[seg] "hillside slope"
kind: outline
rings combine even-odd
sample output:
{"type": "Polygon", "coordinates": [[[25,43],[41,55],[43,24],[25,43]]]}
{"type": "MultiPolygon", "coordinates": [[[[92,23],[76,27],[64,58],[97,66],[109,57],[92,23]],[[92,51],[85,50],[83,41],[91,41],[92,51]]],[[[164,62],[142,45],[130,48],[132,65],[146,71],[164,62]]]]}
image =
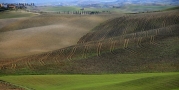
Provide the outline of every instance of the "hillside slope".
{"type": "Polygon", "coordinates": [[[52,14],[48,14],[46,15],[40,15],[38,16],[14,19],[0,19],[0,58],[12,58],[26,56],[31,55],[38,54],[59,49],[59,48],[63,48],[68,46],[75,45],[80,38],[87,33],[93,28],[106,20],[110,18],[117,17],[113,15],[64,15],[52,14]]]}
{"type": "Polygon", "coordinates": [[[91,74],[114,73],[118,73],[141,72],[172,72],[179,71],[179,41],[178,43],[179,37],[179,15],[177,10],[173,10],[175,11],[170,11],[153,13],[132,15],[126,17],[122,17],[109,20],[98,26],[93,29],[93,31],[89,32],[86,36],[82,37],[77,45],[75,45],[57,50],[42,54],[34,55],[20,58],[8,59],[1,59],[0,69],[1,69],[0,73],[3,74],[57,74],[64,73],[68,74],[75,73],[91,74]]]}
{"type": "Polygon", "coordinates": [[[179,24],[179,17],[178,10],[173,10],[175,11],[158,12],[147,14],[149,13],[142,14],[130,15],[121,17],[111,20],[105,22],[96,27],[90,32],[81,38],[78,43],[86,42],[91,41],[103,40],[109,38],[117,36],[125,35],[126,34],[133,33],[137,32],[150,30],[153,29],[157,29],[162,27],[166,27],[175,24],[179,24]]]}

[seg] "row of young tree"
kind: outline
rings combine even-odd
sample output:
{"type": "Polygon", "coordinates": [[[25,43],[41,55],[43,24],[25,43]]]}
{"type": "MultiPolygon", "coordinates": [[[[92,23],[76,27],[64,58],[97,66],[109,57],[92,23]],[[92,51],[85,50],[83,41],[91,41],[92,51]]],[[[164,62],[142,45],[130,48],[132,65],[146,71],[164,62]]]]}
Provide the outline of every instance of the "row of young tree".
{"type": "Polygon", "coordinates": [[[58,14],[99,14],[101,12],[97,11],[70,11],[72,12],[68,11],[64,11],[60,12],[60,11],[56,13],[58,14]]]}
{"type": "Polygon", "coordinates": [[[105,13],[110,13],[110,11],[101,11],[103,12],[97,11],[64,11],[52,12],[38,11],[30,11],[33,12],[44,14],[72,14],[85,15],[91,15],[105,13]]]}

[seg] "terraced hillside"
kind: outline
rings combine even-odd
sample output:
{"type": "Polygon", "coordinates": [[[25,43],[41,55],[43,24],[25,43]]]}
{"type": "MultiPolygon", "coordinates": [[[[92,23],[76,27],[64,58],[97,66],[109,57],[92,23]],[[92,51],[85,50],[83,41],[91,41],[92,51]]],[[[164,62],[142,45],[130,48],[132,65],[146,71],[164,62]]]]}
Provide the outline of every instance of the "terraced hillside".
{"type": "Polygon", "coordinates": [[[67,74],[74,73],[96,74],[107,73],[115,73],[138,72],[170,72],[179,71],[179,41],[178,43],[179,37],[178,38],[179,32],[179,17],[178,10],[174,10],[172,11],[158,12],[154,13],[142,14],[130,15],[109,20],[96,27],[90,32],[84,36],[80,39],[77,45],[75,45],[57,50],[42,54],[33,55],[20,58],[8,59],[1,59],[0,69],[1,69],[0,73],[3,74],[7,73],[10,74],[52,74],[69,73],[67,74]]]}

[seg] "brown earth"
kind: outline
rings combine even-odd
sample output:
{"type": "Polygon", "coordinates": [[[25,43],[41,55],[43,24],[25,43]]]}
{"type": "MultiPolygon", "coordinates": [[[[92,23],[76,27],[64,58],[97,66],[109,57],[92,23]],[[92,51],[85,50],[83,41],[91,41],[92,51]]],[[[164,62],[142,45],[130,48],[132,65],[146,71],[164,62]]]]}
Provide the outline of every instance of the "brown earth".
{"type": "Polygon", "coordinates": [[[0,34],[0,57],[3,58],[12,58],[16,57],[25,56],[42,53],[70,46],[71,45],[75,45],[80,38],[81,37],[87,33],[93,28],[98,25],[102,22],[108,19],[116,17],[115,15],[107,16],[109,15],[93,15],[89,16],[71,15],[41,15],[43,16],[38,16],[31,18],[6,19],[0,20],[0,22],[4,23],[1,27],[0,31],[4,30],[0,34]],[[11,22],[11,24],[7,23],[11,22]]]}
{"type": "Polygon", "coordinates": [[[94,28],[93,29],[93,30],[82,37],[78,42],[79,43],[87,42],[90,41],[94,41],[106,39],[118,36],[121,36],[126,34],[133,33],[137,32],[150,30],[152,29],[156,29],[160,28],[165,27],[176,24],[179,24],[179,17],[178,10],[174,10],[172,11],[159,12],[151,13],[137,14],[125,16],[119,17],[115,19],[109,20],[105,22],[94,28]]]}
{"type": "Polygon", "coordinates": [[[3,83],[0,83],[0,90],[26,90],[22,88],[18,88],[12,85],[3,83]]]}
{"type": "Polygon", "coordinates": [[[5,26],[10,25],[10,24],[18,21],[28,19],[24,17],[25,18],[16,18],[4,19],[0,19],[0,28],[4,27],[5,26]]]}
{"type": "Polygon", "coordinates": [[[40,53],[49,51],[54,50],[76,44],[77,40],[79,40],[80,37],[88,32],[88,30],[82,28],[78,28],[68,27],[68,25],[50,25],[46,26],[38,27],[34,28],[30,28],[21,30],[17,30],[12,32],[8,32],[0,33],[1,38],[0,47],[1,50],[0,53],[4,53],[3,57],[10,57],[27,55],[40,53]]]}

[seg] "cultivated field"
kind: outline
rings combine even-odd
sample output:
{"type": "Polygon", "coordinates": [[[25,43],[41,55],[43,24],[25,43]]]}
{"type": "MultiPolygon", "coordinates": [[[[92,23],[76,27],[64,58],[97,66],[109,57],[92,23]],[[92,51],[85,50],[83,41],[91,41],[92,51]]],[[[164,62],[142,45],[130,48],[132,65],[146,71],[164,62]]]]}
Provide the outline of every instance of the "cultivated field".
{"type": "MultiPolygon", "coordinates": [[[[88,15],[42,14],[24,13],[20,13],[23,15],[16,15],[15,12],[7,12],[12,14],[8,14],[11,19],[5,17],[7,16],[3,13],[3,19],[0,19],[0,89],[15,90],[90,90],[146,90],[179,90],[179,41],[179,20],[178,7],[172,8],[158,12],[131,14],[120,14],[114,13],[108,14],[88,15]],[[29,14],[34,14],[29,16],[29,14]]],[[[53,9],[55,7],[50,7],[49,10],[53,9]]],[[[129,6],[133,8],[138,6],[129,6]]],[[[162,8],[162,6],[156,8],[158,9],[162,8]]],[[[66,9],[72,9],[70,7],[66,9]]]]}
{"type": "Polygon", "coordinates": [[[37,75],[17,76],[6,76],[0,77],[0,79],[15,84],[20,87],[26,88],[30,90],[76,90],[119,90],[117,89],[124,90],[179,90],[179,73],[141,73],[137,74],[119,74],[99,75],[37,75]]]}
{"type": "Polygon", "coordinates": [[[0,50],[1,48],[0,54],[1,58],[10,58],[30,55],[37,54],[62,48],[73,45],[75,45],[79,39],[93,28],[98,25],[102,22],[108,19],[116,17],[117,16],[112,15],[108,16],[107,15],[91,16],[69,15],[37,15],[39,16],[29,17],[30,18],[2,19],[0,21],[1,25],[0,32],[0,40],[1,38],[0,45],[0,50]]]}
{"type": "MultiPolygon", "coordinates": [[[[22,40],[25,45],[29,47],[28,49],[24,48],[25,51],[31,50],[32,53],[37,52],[42,53],[44,49],[46,53],[39,54],[17,58],[1,59],[1,73],[22,74],[44,74],[73,73],[83,73],[87,74],[102,73],[115,73],[138,72],[171,72],[179,70],[178,63],[178,49],[178,30],[179,18],[177,9],[172,11],[158,12],[152,13],[123,16],[123,15],[116,18],[107,20],[102,23],[98,23],[99,25],[94,28],[89,32],[85,32],[85,28],[80,30],[78,25],[84,26],[79,22],[85,23],[86,27],[90,25],[88,21],[89,17],[86,23],[84,18],[76,24],[72,21],[73,17],[70,18],[69,24],[66,26],[64,26],[66,32],[61,32],[54,30],[56,29],[64,27],[59,25],[57,26],[53,26],[49,28],[49,26],[43,26],[39,25],[37,30],[32,30],[36,27],[32,28],[17,30],[15,29],[8,32],[4,31],[0,34],[7,34],[13,32],[15,36],[16,34],[21,33],[17,37],[10,38],[2,35],[2,40],[10,39],[11,42],[3,43],[1,44],[5,44],[2,50],[7,46],[7,48],[13,48],[13,47],[7,45],[15,45],[16,49],[21,49],[22,47],[19,48],[22,40]],[[58,38],[62,37],[64,41],[66,35],[68,38],[64,42],[59,44],[60,40],[58,38]],[[66,27],[72,22],[71,26],[76,25],[76,28],[72,28],[66,27]],[[73,29],[77,29],[77,32],[68,33],[73,29]],[[13,42],[15,38],[16,38],[19,43],[13,42]],[[74,41],[74,36],[78,37],[74,41]],[[33,35],[37,35],[34,37],[28,35],[33,35]],[[74,44],[70,46],[69,42],[74,44]],[[67,33],[64,35],[60,34],[62,33],[67,33]],[[48,39],[46,36],[52,37],[48,39]],[[78,41],[78,45],[74,43],[78,41]],[[33,42],[39,42],[37,44],[33,42]],[[22,34],[24,31],[24,35],[22,34]],[[28,37],[27,39],[24,37],[28,37]],[[85,35],[83,34],[88,33],[85,35]],[[53,45],[56,44],[57,46],[53,45]],[[46,51],[49,50],[50,52],[46,51]]],[[[0,30],[11,27],[12,28],[24,28],[24,26],[28,25],[20,22],[21,26],[17,27],[12,25],[3,28],[0,30]]],[[[58,15],[50,18],[49,22],[44,24],[54,23],[53,20],[57,19],[58,15]]],[[[41,17],[36,17],[38,22],[38,20],[42,20],[41,17]]],[[[14,53],[17,54],[17,50],[14,49],[14,53]]],[[[23,51],[22,50],[21,53],[28,54],[23,51]]],[[[96,16],[91,16],[92,18],[100,16],[96,16]]],[[[29,22],[33,22],[33,20],[29,20],[29,22]]],[[[37,25],[35,24],[28,24],[30,25],[37,25]]],[[[9,49],[5,49],[4,52],[8,50],[9,49]]],[[[82,17],[88,17],[87,15],[82,17]]],[[[13,49],[9,50],[13,52],[13,49]]],[[[97,21],[97,19],[94,20],[97,21]]],[[[13,36],[13,34],[10,35],[13,36]]],[[[9,54],[9,52],[6,53],[9,54]]]]}

